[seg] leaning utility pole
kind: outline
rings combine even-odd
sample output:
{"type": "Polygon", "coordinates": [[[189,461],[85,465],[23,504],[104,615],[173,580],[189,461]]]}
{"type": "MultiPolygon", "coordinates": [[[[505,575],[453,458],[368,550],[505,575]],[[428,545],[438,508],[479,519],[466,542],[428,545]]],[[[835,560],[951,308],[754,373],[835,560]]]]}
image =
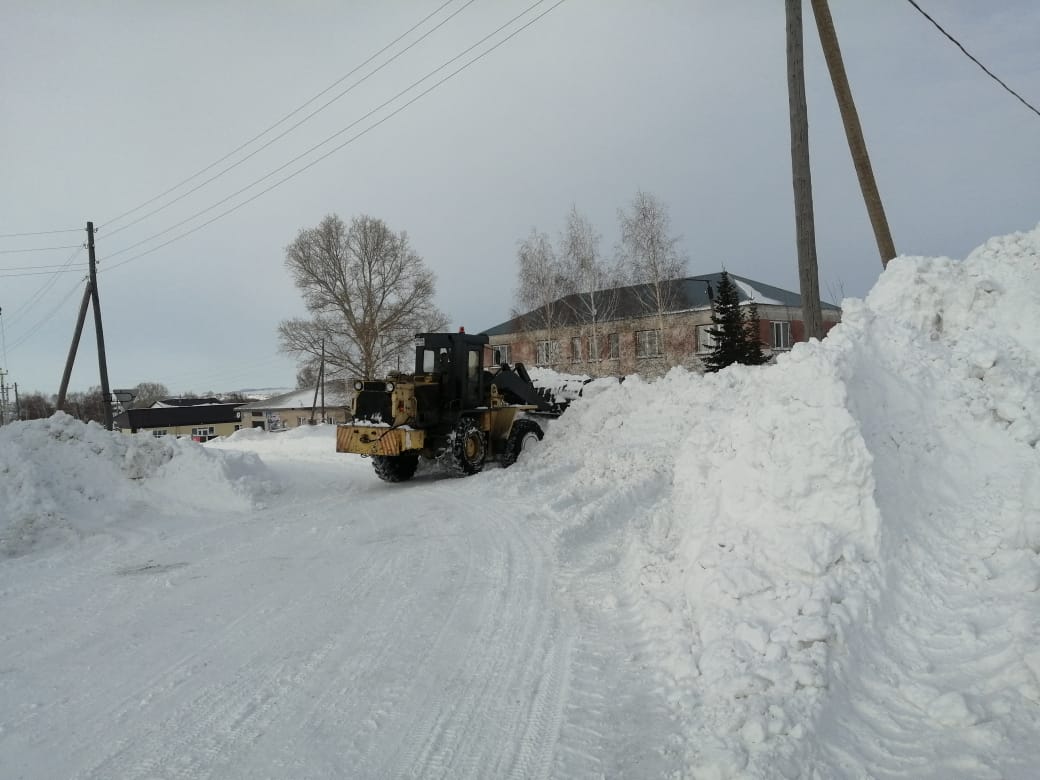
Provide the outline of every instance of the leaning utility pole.
{"type": "Polygon", "coordinates": [[[809,155],[807,110],[805,93],[801,0],[785,0],[787,29],[787,53],[792,165],[801,306],[806,339],[814,337],[820,339],[824,337],[819,289],[809,155]]]}
{"type": "Polygon", "coordinates": [[[874,176],[858,115],[852,95],[827,0],[810,0],[813,10],[821,43],[845,129],[848,144],[880,255],[883,268],[897,254],[874,176]]]}
{"type": "Polygon", "coordinates": [[[56,405],[57,410],[63,411],[68,387],[84,324],[87,308],[91,300],[91,285],[89,280],[85,287],[74,331],[73,337],[59,389],[56,405]]]}

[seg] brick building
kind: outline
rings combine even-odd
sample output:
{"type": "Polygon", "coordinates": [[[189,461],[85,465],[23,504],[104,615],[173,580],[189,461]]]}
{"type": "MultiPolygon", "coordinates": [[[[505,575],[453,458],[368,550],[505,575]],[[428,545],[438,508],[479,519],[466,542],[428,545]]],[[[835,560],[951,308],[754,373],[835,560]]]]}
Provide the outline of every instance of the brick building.
{"type": "MultiPolygon", "coordinates": [[[[711,351],[712,301],[722,272],[667,281],[658,296],[650,285],[638,285],[597,292],[593,298],[582,294],[566,295],[550,305],[516,317],[484,331],[499,362],[520,362],[564,372],[597,376],[638,374],[657,377],[678,364],[693,370],[703,370],[701,357],[711,351]],[[657,298],[664,314],[658,314],[657,298]]],[[[789,350],[792,344],[806,339],[799,294],[729,273],[736,286],[742,307],[754,300],[760,320],[760,339],[767,354],[789,350]]],[[[824,301],[822,311],[825,331],[840,321],[840,308],[824,301]]]]}

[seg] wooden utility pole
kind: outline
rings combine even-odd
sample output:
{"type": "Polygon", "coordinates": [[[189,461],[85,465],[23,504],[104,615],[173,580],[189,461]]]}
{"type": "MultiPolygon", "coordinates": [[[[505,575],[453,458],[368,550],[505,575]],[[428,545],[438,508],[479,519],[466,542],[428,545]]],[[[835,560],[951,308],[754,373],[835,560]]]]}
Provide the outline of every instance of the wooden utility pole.
{"type": "Polygon", "coordinates": [[[897,254],[874,176],[858,115],[852,95],[827,0],[811,0],[812,6],[821,43],[844,126],[848,144],[880,255],[883,268],[897,254]]]}
{"type": "Polygon", "coordinates": [[[67,391],[85,320],[87,308],[91,300],[91,285],[89,280],[85,287],[78,315],[73,337],[60,386],[56,404],[57,410],[63,410],[66,398],[67,391]]]}
{"type": "Polygon", "coordinates": [[[806,339],[814,337],[820,339],[824,337],[819,289],[809,154],[807,109],[805,92],[801,0],[785,0],[787,29],[787,53],[792,165],[801,306],[806,339]]]}
{"type": "Polygon", "coordinates": [[[314,426],[319,387],[321,389],[322,405],[322,421],[324,421],[324,367],[325,345],[325,339],[323,338],[321,344],[321,360],[312,401],[312,411],[309,423],[314,426]]]}
{"type": "Polygon", "coordinates": [[[93,222],[87,221],[88,243],[89,281],[96,333],[101,387],[106,429],[111,431],[113,427],[112,412],[112,402],[109,384],[104,340],[96,275],[96,266],[93,222]]]}

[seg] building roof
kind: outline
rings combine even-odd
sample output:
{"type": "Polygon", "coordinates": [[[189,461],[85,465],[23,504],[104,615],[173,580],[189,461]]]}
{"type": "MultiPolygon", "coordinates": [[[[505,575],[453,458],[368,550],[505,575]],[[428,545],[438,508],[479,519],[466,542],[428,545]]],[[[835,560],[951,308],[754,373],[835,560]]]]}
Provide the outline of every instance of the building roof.
{"type": "MultiPolygon", "coordinates": [[[[288,409],[311,409],[315,396],[313,388],[294,390],[268,399],[237,405],[238,410],[253,411],[270,411],[288,409]]],[[[326,389],[324,397],[326,407],[350,407],[350,398],[342,393],[326,389]]],[[[321,404],[321,396],[319,392],[317,401],[321,404]]]]}
{"type": "Polygon", "coordinates": [[[207,403],[199,405],[181,406],[153,407],[127,410],[116,416],[114,422],[122,429],[129,429],[133,431],[144,428],[162,428],[198,425],[209,425],[228,422],[235,422],[239,419],[236,410],[240,404],[236,403],[207,403]]]}
{"type": "MultiPolygon", "coordinates": [[[[665,298],[669,303],[666,313],[671,313],[710,308],[712,304],[708,294],[708,286],[715,292],[723,272],[717,272],[665,281],[665,298]]],[[[599,296],[612,298],[610,315],[603,317],[602,322],[649,316],[648,304],[652,287],[648,284],[628,286],[597,292],[599,296]]],[[[800,309],[801,299],[797,293],[730,273],[729,277],[736,285],[740,303],[753,301],[760,305],[778,305],[800,309]]],[[[582,310],[582,295],[572,294],[556,300],[560,307],[558,321],[561,326],[580,324],[579,314],[582,310]]],[[[525,319],[536,318],[540,308],[486,329],[483,333],[492,336],[513,333],[523,330],[525,319]]],[[[827,302],[821,302],[824,310],[840,311],[839,307],[827,302]]]]}
{"type": "Polygon", "coordinates": [[[218,404],[222,403],[219,398],[211,397],[200,397],[192,398],[181,397],[177,398],[169,398],[156,401],[152,403],[150,408],[179,407],[197,406],[201,405],[218,404]]]}

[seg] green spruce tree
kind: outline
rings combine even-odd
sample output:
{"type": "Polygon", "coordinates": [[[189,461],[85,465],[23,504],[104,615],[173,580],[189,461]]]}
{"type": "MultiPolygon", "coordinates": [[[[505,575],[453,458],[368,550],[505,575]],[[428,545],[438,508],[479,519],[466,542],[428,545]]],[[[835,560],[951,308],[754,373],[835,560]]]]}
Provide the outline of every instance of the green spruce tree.
{"type": "Polygon", "coordinates": [[[763,353],[760,335],[760,319],[755,301],[751,300],[744,314],[744,334],[743,355],[739,362],[749,365],[762,365],[768,360],[768,356],[763,353]]]}
{"type": "Polygon", "coordinates": [[[712,320],[713,326],[709,331],[715,341],[712,350],[704,359],[705,369],[710,372],[716,372],[740,360],[745,353],[745,346],[744,322],[740,309],[737,289],[727,272],[723,271],[717,287],[713,304],[712,320]]]}

